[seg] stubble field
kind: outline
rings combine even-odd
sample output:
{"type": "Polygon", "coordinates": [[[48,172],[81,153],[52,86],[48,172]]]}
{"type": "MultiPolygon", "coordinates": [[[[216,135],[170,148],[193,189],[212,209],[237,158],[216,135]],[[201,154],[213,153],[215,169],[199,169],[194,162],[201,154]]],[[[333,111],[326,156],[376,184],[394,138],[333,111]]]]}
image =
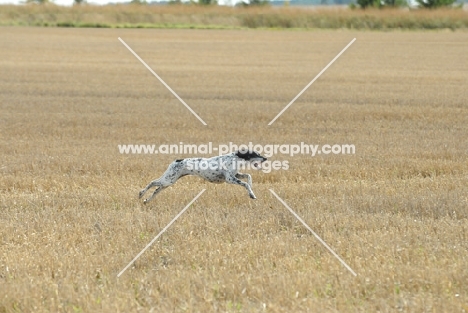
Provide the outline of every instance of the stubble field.
{"type": "Polygon", "coordinates": [[[467,32],[243,31],[242,31],[0,28],[0,312],[133,312],[468,312],[468,175],[467,150],[468,87],[467,32]],[[355,144],[356,155],[287,156],[277,155],[271,159],[290,162],[288,171],[251,171],[258,200],[251,200],[241,186],[208,184],[195,177],[185,177],[145,206],[137,197],[139,189],[161,175],[171,161],[188,155],[121,155],[118,144],[201,144],[211,141],[216,145],[225,143],[294,144],[355,144]],[[354,278],[267,190],[274,189],[359,275],[354,278]],[[266,124],[354,37],[358,40],[313,86],[270,127],[266,124]],[[123,38],[209,125],[205,127],[130,54],[116,38],[123,38]],[[118,279],[117,275],[201,189],[208,189],[179,220],[118,279]]]}

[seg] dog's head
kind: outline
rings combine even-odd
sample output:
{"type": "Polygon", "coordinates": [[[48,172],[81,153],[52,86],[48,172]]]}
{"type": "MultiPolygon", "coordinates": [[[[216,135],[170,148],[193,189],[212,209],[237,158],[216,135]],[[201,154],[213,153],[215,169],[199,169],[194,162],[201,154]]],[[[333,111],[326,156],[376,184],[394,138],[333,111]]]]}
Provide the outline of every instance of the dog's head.
{"type": "Polygon", "coordinates": [[[239,158],[243,160],[252,164],[255,168],[260,169],[261,169],[261,163],[262,163],[268,159],[264,157],[255,151],[245,150],[240,150],[234,153],[239,158]]]}

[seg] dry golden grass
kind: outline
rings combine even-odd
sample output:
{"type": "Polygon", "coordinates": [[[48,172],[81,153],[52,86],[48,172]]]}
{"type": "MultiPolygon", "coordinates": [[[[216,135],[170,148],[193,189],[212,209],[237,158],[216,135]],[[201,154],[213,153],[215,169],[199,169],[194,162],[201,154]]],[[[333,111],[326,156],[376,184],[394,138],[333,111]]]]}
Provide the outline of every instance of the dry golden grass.
{"type": "Polygon", "coordinates": [[[377,30],[400,29],[468,29],[468,11],[460,9],[417,10],[400,9],[384,9],[350,10],[345,7],[317,8],[261,7],[248,8],[213,6],[181,5],[151,6],[147,5],[120,5],[98,6],[87,5],[68,7],[64,7],[53,5],[27,5],[23,6],[3,5],[0,9],[0,25],[83,27],[157,28],[298,28],[313,29],[317,28],[334,29],[348,28],[353,29],[368,29],[377,30]]]}
{"type": "Polygon", "coordinates": [[[135,311],[176,312],[468,312],[468,241],[467,150],[468,84],[466,54],[467,33],[433,32],[305,32],[162,30],[120,30],[0,28],[0,173],[0,312],[130,312],[135,311]],[[250,200],[242,187],[208,184],[194,177],[183,178],[145,207],[137,198],[138,190],[162,173],[171,160],[180,156],[120,155],[117,144],[204,143],[211,140],[215,143],[233,142],[334,144],[355,143],[356,155],[317,157],[274,157],[290,162],[290,171],[252,172],[257,201],[250,200]],[[120,36],[196,110],[209,126],[202,126],[116,39],[120,36]],[[359,40],[270,128],[267,123],[355,36],[359,40]],[[204,187],[208,190],[126,273],[116,278],[125,265],[204,187]],[[359,275],[354,277],[268,192],[274,189],[359,275]]]}

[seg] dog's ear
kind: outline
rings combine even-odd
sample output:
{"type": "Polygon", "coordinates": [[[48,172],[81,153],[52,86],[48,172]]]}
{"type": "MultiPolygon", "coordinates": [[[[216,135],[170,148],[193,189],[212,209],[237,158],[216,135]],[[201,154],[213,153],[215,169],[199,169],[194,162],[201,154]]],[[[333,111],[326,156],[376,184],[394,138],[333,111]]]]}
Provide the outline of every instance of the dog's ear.
{"type": "Polygon", "coordinates": [[[253,159],[253,158],[257,158],[262,157],[255,151],[244,150],[240,150],[236,152],[236,156],[242,159],[247,161],[253,159]]]}
{"type": "Polygon", "coordinates": [[[244,160],[249,160],[251,157],[251,155],[250,151],[247,151],[239,150],[235,152],[236,156],[244,160]]]}

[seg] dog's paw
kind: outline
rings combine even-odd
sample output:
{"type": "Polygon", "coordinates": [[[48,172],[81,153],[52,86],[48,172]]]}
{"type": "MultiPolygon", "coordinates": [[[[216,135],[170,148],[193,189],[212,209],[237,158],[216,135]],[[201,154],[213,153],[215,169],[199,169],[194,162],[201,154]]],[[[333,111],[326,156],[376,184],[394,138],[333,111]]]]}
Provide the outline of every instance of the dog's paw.
{"type": "Polygon", "coordinates": [[[144,194],[143,190],[142,192],[141,190],[139,193],[139,199],[141,199],[144,194]]]}
{"type": "Polygon", "coordinates": [[[256,196],[254,194],[250,194],[250,198],[252,199],[256,199],[256,196]]]}
{"type": "Polygon", "coordinates": [[[148,199],[146,199],[143,201],[143,205],[144,203],[146,205],[148,201],[148,199]]]}

